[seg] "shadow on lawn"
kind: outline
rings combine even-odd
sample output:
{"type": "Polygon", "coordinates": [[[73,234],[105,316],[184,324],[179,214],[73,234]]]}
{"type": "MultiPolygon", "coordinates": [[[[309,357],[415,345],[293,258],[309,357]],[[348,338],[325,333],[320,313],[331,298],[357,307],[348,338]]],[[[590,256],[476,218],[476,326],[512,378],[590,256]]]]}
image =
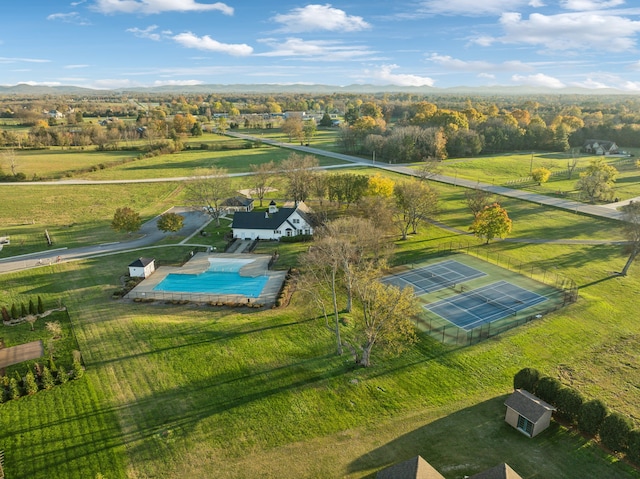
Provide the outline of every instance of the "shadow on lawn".
{"type": "Polygon", "coordinates": [[[347,471],[354,477],[374,478],[377,471],[419,455],[447,478],[461,478],[478,473],[505,462],[511,466],[523,479],[543,477],[601,477],[627,479],[634,477],[630,468],[621,463],[614,463],[599,449],[580,435],[571,433],[553,421],[549,429],[532,439],[517,431],[504,421],[505,409],[504,402],[507,395],[496,397],[461,410],[418,428],[392,440],[350,463],[347,471]]]}

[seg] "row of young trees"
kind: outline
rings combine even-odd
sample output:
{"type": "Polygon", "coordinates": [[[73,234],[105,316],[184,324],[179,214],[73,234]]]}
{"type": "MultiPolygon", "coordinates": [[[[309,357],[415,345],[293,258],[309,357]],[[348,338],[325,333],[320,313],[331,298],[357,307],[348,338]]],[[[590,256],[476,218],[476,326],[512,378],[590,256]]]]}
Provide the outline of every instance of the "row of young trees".
{"type": "Polygon", "coordinates": [[[640,429],[633,429],[633,425],[630,419],[616,412],[609,411],[604,402],[598,399],[586,401],[579,391],[564,385],[554,377],[542,376],[538,370],[531,368],[524,368],[514,375],[514,389],[523,389],[535,395],[544,401],[557,408],[555,415],[567,424],[576,426],[580,432],[593,438],[598,438],[602,444],[613,452],[626,453],[627,457],[640,464],[640,429]]]}
{"type": "Polygon", "coordinates": [[[56,386],[65,384],[71,379],[80,379],[84,374],[84,369],[80,361],[76,358],[73,362],[72,368],[69,372],[64,368],[59,369],[54,362],[50,359],[48,365],[43,365],[36,363],[34,367],[35,373],[30,367],[23,376],[17,371],[12,375],[7,375],[0,377],[0,403],[18,399],[24,396],[33,395],[42,390],[49,390],[56,386]]]}
{"type": "Polygon", "coordinates": [[[31,298],[26,306],[24,302],[18,304],[12,303],[10,307],[2,306],[0,309],[0,313],[3,321],[7,322],[27,317],[29,315],[36,316],[34,315],[44,313],[44,303],[39,295],[35,304],[31,298]]]}

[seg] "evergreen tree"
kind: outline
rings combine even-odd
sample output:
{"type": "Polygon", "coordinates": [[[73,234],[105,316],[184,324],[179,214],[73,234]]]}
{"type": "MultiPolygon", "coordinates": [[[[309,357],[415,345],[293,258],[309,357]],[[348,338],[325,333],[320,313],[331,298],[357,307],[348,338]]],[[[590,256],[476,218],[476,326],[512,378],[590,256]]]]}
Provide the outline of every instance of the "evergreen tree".
{"type": "Polygon", "coordinates": [[[21,395],[19,383],[17,379],[15,378],[11,378],[9,382],[9,398],[12,399],[18,399],[21,395]]]}
{"type": "Polygon", "coordinates": [[[79,360],[74,360],[73,363],[73,375],[74,379],[78,379],[82,378],[84,374],[84,370],[82,365],[79,360]]]}
{"type": "Polygon", "coordinates": [[[14,319],[18,319],[19,317],[18,311],[16,306],[14,302],[11,307],[11,318],[14,319]]]}
{"type": "Polygon", "coordinates": [[[38,296],[37,301],[37,313],[40,314],[44,313],[44,307],[42,299],[40,296],[38,296]]]}
{"type": "Polygon", "coordinates": [[[28,371],[25,376],[24,381],[24,385],[25,391],[27,395],[32,395],[38,392],[38,386],[36,382],[34,373],[32,371],[28,371]]]}
{"type": "Polygon", "coordinates": [[[42,381],[42,386],[44,389],[49,390],[53,388],[55,384],[55,382],[52,374],[50,369],[49,368],[45,366],[43,369],[41,381],[42,381]]]}
{"type": "Polygon", "coordinates": [[[29,314],[34,315],[36,314],[36,308],[34,303],[32,299],[29,300],[28,310],[29,314]]]}
{"type": "Polygon", "coordinates": [[[27,308],[24,303],[23,301],[21,304],[21,316],[22,318],[26,317],[28,313],[27,308]]]}
{"type": "Polygon", "coordinates": [[[4,305],[1,309],[1,312],[2,320],[6,322],[10,321],[11,318],[7,309],[4,305]]]}
{"type": "Polygon", "coordinates": [[[61,368],[63,369],[58,370],[56,377],[58,383],[60,384],[64,384],[68,382],[69,378],[66,368],[61,368]]]}

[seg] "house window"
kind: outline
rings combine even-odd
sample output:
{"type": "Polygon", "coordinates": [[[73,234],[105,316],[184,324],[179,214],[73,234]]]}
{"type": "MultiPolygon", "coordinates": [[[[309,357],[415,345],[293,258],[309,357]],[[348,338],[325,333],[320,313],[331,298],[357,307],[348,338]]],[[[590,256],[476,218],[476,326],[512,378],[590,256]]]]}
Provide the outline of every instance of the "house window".
{"type": "Polygon", "coordinates": [[[299,224],[300,222],[300,220],[296,218],[294,218],[293,220],[292,218],[292,223],[295,224],[299,224]]]}
{"type": "Polygon", "coordinates": [[[527,435],[532,436],[534,424],[523,416],[519,416],[517,424],[517,428],[526,433],[527,435]]]}

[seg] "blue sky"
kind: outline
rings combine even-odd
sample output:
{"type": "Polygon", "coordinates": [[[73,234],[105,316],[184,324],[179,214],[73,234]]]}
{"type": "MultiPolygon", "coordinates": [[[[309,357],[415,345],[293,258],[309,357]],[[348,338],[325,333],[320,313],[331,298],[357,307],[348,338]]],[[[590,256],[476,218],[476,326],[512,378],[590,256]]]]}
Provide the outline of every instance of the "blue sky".
{"type": "Polygon", "coordinates": [[[166,85],[292,83],[340,85],[363,84],[448,87],[506,85],[544,86],[559,89],[577,86],[595,89],[611,88],[640,93],[640,2],[629,0],[456,0],[334,1],[327,3],[257,0],[231,0],[221,3],[204,0],[23,0],[3,2],[0,18],[0,85],[30,84],[82,86],[92,88],[119,88],[166,85]]]}

